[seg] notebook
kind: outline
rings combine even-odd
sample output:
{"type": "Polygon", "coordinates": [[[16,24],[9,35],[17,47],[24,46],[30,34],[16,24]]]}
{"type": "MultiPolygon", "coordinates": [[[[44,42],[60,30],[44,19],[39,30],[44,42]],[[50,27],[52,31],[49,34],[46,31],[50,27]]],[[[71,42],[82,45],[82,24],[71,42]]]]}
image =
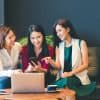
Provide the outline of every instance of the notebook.
{"type": "Polygon", "coordinates": [[[45,84],[44,73],[13,73],[11,76],[11,88],[13,93],[24,93],[39,92],[45,92],[45,84]]]}

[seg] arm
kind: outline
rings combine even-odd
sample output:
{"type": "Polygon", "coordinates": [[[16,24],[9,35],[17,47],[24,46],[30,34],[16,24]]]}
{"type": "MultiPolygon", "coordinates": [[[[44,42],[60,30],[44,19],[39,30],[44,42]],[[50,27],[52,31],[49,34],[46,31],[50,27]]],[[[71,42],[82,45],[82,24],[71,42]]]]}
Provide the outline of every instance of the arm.
{"type": "Polygon", "coordinates": [[[56,56],[56,60],[55,61],[50,57],[46,57],[41,60],[46,60],[44,61],[48,64],[49,63],[53,66],[59,69],[60,69],[60,65],[59,56],[59,48],[57,46],[55,52],[56,56]]]}
{"type": "Polygon", "coordinates": [[[19,42],[15,42],[16,45],[19,51],[21,52],[22,48],[22,46],[19,42]]]}
{"type": "Polygon", "coordinates": [[[88,49],[85,41],[82,41],[81,45],[81,49],[82,59],[82,64],[74,70],[71,72],[74,74],[81,72],[88,68],[88,49]]]}
{"type": "Polygon", "coordinates": [[[50,64],[55,67],[59,69],[60,67],[59,54],[59,49],[60,48],[56,47],[56,51],[55,52],[56,56],[56,60],[55,61],[51,59],[50,64]]]}

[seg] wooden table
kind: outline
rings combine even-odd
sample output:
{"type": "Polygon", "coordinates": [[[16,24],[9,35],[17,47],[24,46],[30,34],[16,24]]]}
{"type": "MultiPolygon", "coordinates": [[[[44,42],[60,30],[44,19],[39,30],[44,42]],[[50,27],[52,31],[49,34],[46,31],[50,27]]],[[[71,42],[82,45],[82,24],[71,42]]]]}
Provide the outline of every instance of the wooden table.
{"type": "Polygon", "coordinates": [[[25,94],[15,94],[11,93],[11,89],[7,89],[6,91],[10,94],[6,95],[0,95],[0,100],[60,100],[60,99],[57,98],[61,98],[61,100],[70,100],[75,100],[75,92],[74,91],[67,88],[65,89],[63,89],[58,92],[54,93],[37,93],[27,94],[29,93],[25,94]]]}

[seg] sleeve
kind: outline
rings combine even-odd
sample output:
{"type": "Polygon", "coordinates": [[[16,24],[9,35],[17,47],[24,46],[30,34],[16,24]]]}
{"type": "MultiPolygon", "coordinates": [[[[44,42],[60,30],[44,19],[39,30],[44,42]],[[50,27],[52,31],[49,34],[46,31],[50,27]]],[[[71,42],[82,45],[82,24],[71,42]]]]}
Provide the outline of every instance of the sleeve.
{"type": "Polygon", "coordinates": [[[22,46],[19,42],[15,42],[15,44],[17,47],[20,52],[22,50],[22,46]]]}
{"type": "Polygon", "coordinates": [[[22,70],[25,71],[28,65],[28,51],[26,46],[24,46],[21,51],[21,55],[22,63],[22,70]]]}
{"type": "Polygon", "coordinates": [[[53,46],[48,46],[49,54],[53,59],[55,55],[55,50],[53,46]]]}
{"type": "Polygon", "coordinates": [[[49,64],[46,64],[45,61],[40,61],[40,62],[42,66],[42,68],[49,70],[49,64]]]}
{"type": "MultiPolygon", "coordinates": [[[[53,58],[54,58],[55,52],[54,48],[52,46],[48,46],[49,56],[53,58]]],[[[48,70],[49,72],[50,69],[51,64],[50,66],[50,64],[46,64],[45,61],[42,61],[41,64],[43,67],[44,68],[48,70]]]]}

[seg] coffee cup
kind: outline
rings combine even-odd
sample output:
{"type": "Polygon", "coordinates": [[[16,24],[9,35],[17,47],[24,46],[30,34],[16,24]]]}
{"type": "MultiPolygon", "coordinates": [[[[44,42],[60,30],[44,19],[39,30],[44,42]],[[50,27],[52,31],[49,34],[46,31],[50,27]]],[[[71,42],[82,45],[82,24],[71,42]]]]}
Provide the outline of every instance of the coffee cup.
{"type": "Polygon", "coordinates": [[[48,85],[47,87],[47,91],[50,92],[56,92],[57,88],[57,85],[48,85]]]}

